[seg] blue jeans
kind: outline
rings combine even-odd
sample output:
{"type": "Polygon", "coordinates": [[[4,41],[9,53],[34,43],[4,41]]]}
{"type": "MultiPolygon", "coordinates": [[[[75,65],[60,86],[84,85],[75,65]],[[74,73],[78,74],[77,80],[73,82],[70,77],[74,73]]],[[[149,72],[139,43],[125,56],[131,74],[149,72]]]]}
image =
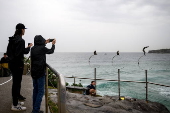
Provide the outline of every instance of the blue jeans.
{"type": "Polygon", "coordinates": [[[33,113],[38,113],[40,110],[40,108],[42,100],[44,93],[45,78],[45,76],[43,76],[37,79],[33,79],[33,88],[34,86],[33,93],[33,113]]]}

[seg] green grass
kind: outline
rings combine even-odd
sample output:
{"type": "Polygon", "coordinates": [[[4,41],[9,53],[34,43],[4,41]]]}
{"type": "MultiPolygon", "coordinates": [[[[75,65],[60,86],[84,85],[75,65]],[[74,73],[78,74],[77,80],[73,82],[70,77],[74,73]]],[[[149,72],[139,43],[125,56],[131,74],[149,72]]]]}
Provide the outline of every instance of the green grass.
{"type": "Polygon", "coordinates": [[[58,113],[58,109],[57,104],[53,102],[50,98],[49,96],[48,101],[48,103],[50,110],[51,113],[58,113]]]}
{"type": "Polygon", "coordinates": [[[48,86],[48,89],[58,89],[51,86],[48,86]]]}

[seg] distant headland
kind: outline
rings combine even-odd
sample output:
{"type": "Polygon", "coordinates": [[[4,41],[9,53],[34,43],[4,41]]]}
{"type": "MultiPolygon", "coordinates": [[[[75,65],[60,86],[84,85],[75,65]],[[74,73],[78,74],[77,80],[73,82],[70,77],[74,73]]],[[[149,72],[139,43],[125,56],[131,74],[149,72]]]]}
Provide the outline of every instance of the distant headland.
{"type": "Polygon", "coordinates": [[[161,49],[157,50],[149,50],[148,54],[149,53],[170,53],[170,49],[161,49]]]}

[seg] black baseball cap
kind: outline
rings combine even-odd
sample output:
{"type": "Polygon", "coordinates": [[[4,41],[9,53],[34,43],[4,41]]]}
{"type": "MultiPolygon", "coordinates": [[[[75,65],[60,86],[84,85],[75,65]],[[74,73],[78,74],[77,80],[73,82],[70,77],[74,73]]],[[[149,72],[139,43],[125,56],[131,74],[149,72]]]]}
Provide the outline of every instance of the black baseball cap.
{"type": "Polygon", "coordinates": [[[16,29],[28,29],[24,27],[26,26],[25,25],[21,23],[19,23],[16,25],[16,29]]]}

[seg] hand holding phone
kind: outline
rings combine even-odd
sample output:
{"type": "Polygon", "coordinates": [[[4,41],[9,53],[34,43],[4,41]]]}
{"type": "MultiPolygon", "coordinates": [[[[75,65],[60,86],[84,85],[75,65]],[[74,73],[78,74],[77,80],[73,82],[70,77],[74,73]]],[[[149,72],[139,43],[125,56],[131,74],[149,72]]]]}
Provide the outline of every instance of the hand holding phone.
{"type": "Polygon", "coordinates": [[[51,42],[55,39],[49,39],[49,42],[51,42]]]}
{"type": "Polygon", "coordinates": [[[32,43],[28,43],[28,47],[30,47],[34,45],[32,43]]]}
{"type": "Polygon", "coordinates": [[[52,42],[53,46],[56,42],[56,41],[55,38],[52,42]]]}

